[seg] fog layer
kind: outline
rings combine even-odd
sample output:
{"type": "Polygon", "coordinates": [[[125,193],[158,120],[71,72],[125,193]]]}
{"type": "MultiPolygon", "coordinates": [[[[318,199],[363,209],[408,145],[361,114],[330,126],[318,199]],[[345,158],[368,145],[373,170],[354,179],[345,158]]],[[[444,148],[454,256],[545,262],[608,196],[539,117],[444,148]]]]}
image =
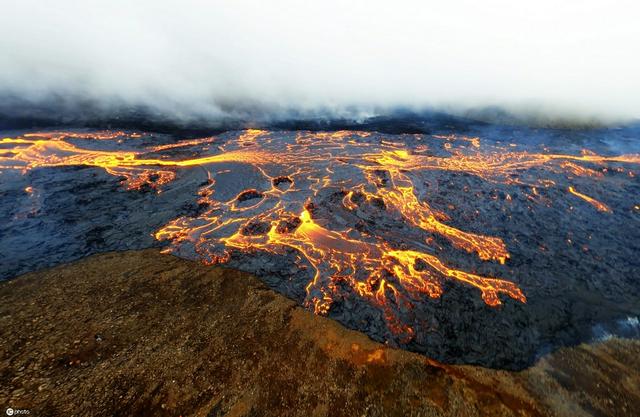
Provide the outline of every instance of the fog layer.
{"type": "Polygon", "coordinates": [[[191,0],[81,1],[3,0],[0,16],[0,96],[37,103],[56,97],[78,102],[88,100],[105,109],[123,106],[144,106],[180,120],[261,117],[367,117],[400,107],[412,109],[435,108],[459,113],[496,105],[521,114],[531,113],[551,118],[597,118],[604,121],[620,121],[640,118],[640,4],[635,0],[530,1],[478,0],[419,1],[255,0],[201,1],[191,0]]]}

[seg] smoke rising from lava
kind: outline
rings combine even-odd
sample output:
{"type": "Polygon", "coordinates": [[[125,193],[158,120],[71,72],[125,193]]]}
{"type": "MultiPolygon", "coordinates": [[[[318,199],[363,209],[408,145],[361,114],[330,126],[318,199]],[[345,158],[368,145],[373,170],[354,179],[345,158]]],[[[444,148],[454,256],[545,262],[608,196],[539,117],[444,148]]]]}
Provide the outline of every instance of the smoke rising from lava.
{"type": "Polygon", "coordinates": [[[289,0],[262,2],[252,0],[220,1],[62,1],[11,0],[4,3],[0,17],[0,51],[4,59],[0,69],[0,94],[5,108],[17,99],[31,103],[42,103],[54,97],[73,104],[75,111],[87,102],[104,111],[138,105],[179,120],[259,120],[324,117],[361,118],[387,112],[394,108],[441,109],[464,114],[469,110],[497,106],[514,113],[535,118],[622,121],[640,118],[640,59],[636,52],[640,37],[637,21],[640,8],[633,0],[561,2],[546,0],[523,3],[503,0],[428,2],[336,1],[309,2],[289,0]]]}

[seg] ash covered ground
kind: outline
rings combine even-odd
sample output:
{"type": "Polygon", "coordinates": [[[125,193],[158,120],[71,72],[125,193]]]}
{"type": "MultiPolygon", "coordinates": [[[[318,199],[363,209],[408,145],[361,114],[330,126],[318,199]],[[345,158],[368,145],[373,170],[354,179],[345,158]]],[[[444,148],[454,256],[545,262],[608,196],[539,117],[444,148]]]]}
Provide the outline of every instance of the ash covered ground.
{"type": "Polygon", "coordinates": [[[162,246],[167,252],[206,263],[218,263],[256,274],[270,286],[317,313],[326,315],[379,341],[423,353],[440,361],[516,369],[530,365],[538,356],[558,347],[613,333],[637,336],[637,317],[640,313],[640,130],[636,128],[571,131],[482,126],[461,132],[444,128],[427,134],[386,134],[356,131],[328,132],[241,130],[209,137],[185,139],[167,134],[79,130],[60,132],[6,131],[0,143],[0,277],[8,279],[29,271],[77,259],[95,252],[162,246]]]}

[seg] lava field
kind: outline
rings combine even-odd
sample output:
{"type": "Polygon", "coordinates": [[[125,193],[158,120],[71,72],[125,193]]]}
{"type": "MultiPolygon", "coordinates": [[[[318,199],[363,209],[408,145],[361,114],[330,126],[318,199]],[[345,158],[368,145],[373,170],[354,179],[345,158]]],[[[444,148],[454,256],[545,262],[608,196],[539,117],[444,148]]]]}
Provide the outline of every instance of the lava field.
{"type": "Polygon", "coordinates": [[[175,135],[125,131],[5,131],[0,138],[0,279],[10,279],[26,272],[75,260],[93,253],[159,246],[168,254],[250,272],[301,305],[388,344],[419,352],[440,361],[521,370],[547,351],[614,333],[637,337],[640,304],[640,150],[638,129],[575,131],[484,127],[462,132],[444,129],[428,134],[386,134],[362,131],[325,132],[252,130],[232,131],[209,137],[181,138],[175,135]]]}

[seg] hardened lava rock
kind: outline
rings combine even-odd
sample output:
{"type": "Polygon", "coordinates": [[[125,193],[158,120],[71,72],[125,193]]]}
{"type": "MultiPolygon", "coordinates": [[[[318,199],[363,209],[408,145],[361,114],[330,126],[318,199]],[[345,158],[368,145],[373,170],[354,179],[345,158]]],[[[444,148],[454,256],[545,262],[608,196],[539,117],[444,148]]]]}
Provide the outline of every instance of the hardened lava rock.
{"type": "Polygon", "coordinates": [[[525,368],[549,350],[621,332],[632,335],[640,314],[640,209],[635,197],[640,195],[640,146],[625,138],[638,136],[638,130],[592,131],[574,141],[563,132],[485,127],[474,132],[421,135],[385,135],[367,132],[227,132],[213,139],[180,140],[169,136],[84,132],[43,133],[3,138],[0,159],[0,280],[99,252],[161,246],[168,252],[208,264],[219,263],[254,274],[271,287],[316,313],[325,315],[382,342],[421,353],[441,361],[513,369],[525,368]]]}

